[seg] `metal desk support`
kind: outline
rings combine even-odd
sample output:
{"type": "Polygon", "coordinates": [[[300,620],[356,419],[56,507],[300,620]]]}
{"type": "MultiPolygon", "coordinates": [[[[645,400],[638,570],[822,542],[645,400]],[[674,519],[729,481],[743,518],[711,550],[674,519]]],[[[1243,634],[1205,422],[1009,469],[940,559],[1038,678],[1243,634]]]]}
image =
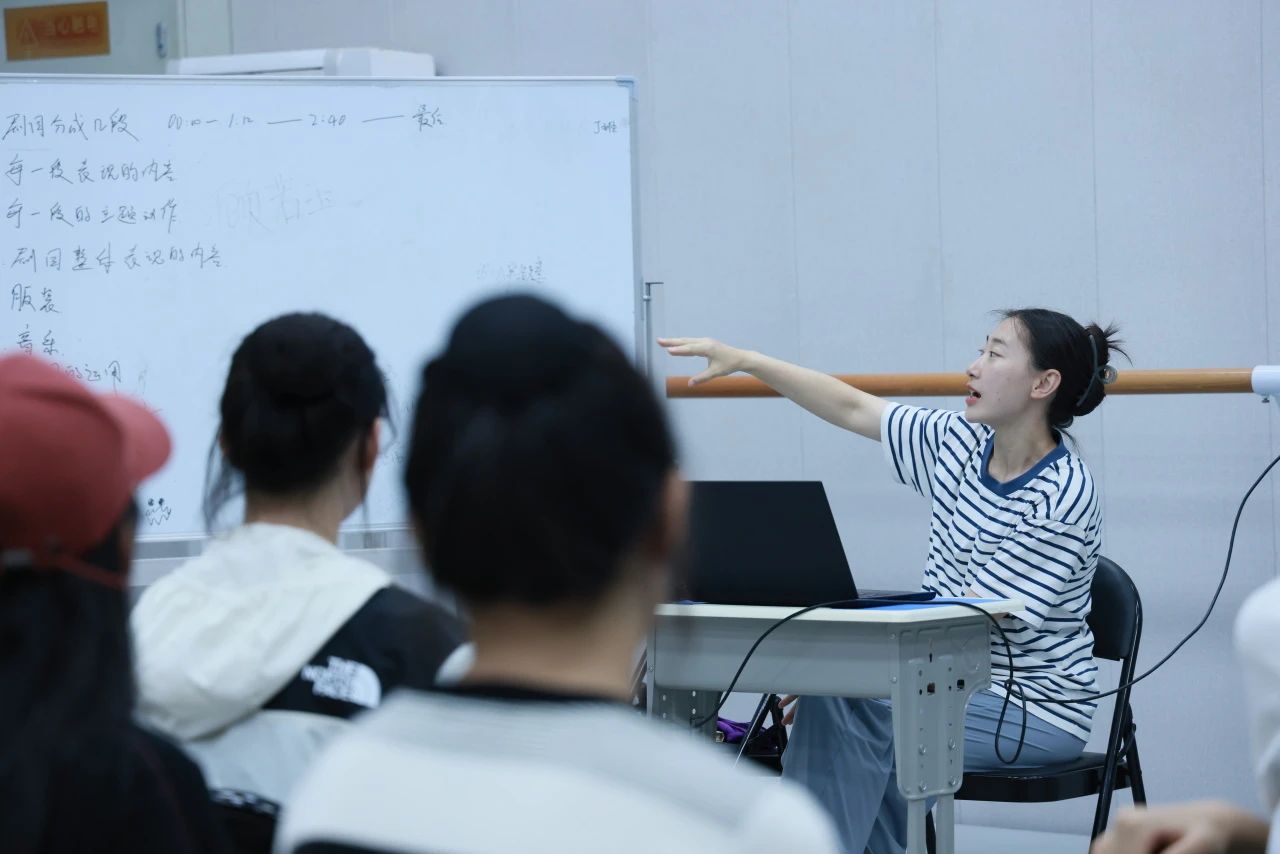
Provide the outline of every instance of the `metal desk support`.
{"type": "MultiPolygon", "coordinates": [[[[734,689],[743,692],[888,698],[892,699],[898,786],[908,800],[909,854],[924,854],[926,799],[937,798],[936,830],[939,854],[954,854],[954,793],[962,783],[965,708],[971,693],[990,684],[989,622],[980,615],[963,607],[938,605],[928,607],[814,611],[781,626],[762,643],[734,689]]],[[[792,612],[791,608],[702,605],[660,605],[649,645],[651,715],[686,726],[709,714],[752,643],[777,620],[792,612]]],[[[984,601],[980,606],[992,613],[1018,611],[1022,604],[1012,600],[984,601]]],[[[714,720],[702,728],[709,735],[714,729],[714,720]]]]}

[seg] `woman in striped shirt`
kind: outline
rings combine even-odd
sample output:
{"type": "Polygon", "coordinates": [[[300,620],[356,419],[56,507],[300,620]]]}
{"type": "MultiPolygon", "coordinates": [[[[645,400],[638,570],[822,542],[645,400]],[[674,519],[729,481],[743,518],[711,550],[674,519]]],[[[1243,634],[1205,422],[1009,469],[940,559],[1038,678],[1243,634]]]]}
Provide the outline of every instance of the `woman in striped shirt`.
{"type": "MultiPolygon", "coordinates": [[[[992,633],[992,687],[973,695],[967,711],[965,757],[967,770],[999,768],[1017,752],[1016,767],[1043,765],[1077,759],[1087,741],[1095,704],[1085,698],[1096,692],[1092,634],[1086,622],[1090,609],[1090,586],[1100,550],[1101,508],[1088,467],[1062,440],[1062,431],[1100,404],[1115,370],[1109,366],[1111,352],[1120,352],[1113,327],[1083,326],[1062,314],[1040,308],[1006,311],[970,366],[964,413],[895,404],[851,387],[827,375],[708,339],[661,339],[672,355],[707,357],[708,365],[691,384],[740,371],[750,373],[813,413],[838,426],[882,442],[893,476],[931,501],[932,515],[923,586],[943,596],[1009,597],[1025,602],[1025,610],[1000,619],[1014,657],[1014,681],[1027,702],[1025,743],[1017,750],[1024,715],[1021,702],[1009,703],[997,752],[996,729],[1010,678],[1003,643],[992,633]],[[1080,703],[1040,705],[1036,700],[1080,700],[1080,703]]],[[[797,703],[793,735],[785,759],[785,775],[809,786],[839,825],[846,852],[893,852],[906,848],[906,805],[894,775],[891,713],[886,701],[809,697],[797,703]]]]}

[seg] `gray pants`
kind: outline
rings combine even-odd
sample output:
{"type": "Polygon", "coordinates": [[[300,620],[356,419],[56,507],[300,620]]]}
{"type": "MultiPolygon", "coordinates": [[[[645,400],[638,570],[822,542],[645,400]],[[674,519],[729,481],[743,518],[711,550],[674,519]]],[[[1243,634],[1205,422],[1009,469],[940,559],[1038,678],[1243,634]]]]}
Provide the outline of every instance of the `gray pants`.
{"type": "MultiPolygon", "coordinates": [[[[898,789],[895,771],[893,729],[890,704],[886,700],[804,697],[799,700],[793,730],[783,759],[784,777],[803,784],[818,798],[834,820],[846,854],[905,852],[907,836],[907,801],[898,789]]],[[[1017,763],[1007,766],[996,757],[994,738],[1003,698],[987,690],[973,694],[966,711],[964,756],[966,771],[989,770],[1004,767],[1031,767],[1075,760],[1083,751],[1085,742],[1032,715],[1026,715],[1026,738],[1017,763]]],[[[1019,704],[1010,702],[1001,732],[1000,753],[1007,758],[1014,756],[1023,718],[1019,704]]]]}

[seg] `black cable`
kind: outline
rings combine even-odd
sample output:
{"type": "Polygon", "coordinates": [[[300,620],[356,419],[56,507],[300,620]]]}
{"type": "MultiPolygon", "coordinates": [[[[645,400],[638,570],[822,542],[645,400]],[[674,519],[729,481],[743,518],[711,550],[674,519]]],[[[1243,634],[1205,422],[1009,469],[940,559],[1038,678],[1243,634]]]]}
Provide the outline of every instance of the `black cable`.
{"type": "MultiPolygon", "coordinates": [[[[996,728],[994,745],[997,758],[1006,764],[1013,764],[1019,758],[1025,742],[1027,705],[1067,705],[1091,702],[1114,695],[1135,685],[1155,672],[1177,653],[1207,622],[1219,598],[1228,574],[1239,523],[1248,500],[1256,489],[1280,460],[1278,455],[1266,467],[1247,490],[1241,501],[1233,520],[1225,562],[1220,579],[1205,614],[1191,631],[1176,644],[1172,650],[1145,672],[1111,690],[1068,700],[1052,700],[1028,698],[1022,688],[1013,678],[1018,669],[1014,667],[1010,641],[995,617],[973,603],[948,600],[945,604],[970,608],[986,617],[1000,634],[1009,661],[1009,677],[1003,686],[1005,694],[996,728]],[[1016,692],[1022,705],[1022,720],[1018,745],[1012,757],[1007,759],[1000,753],[1000,739],[1008,707],[1016,692]]],[[[713,710],[706,716],[692,723],[693,729],[701,728],[715,718],[729,697],[754,653],[765,638],[782,625],[798,617],[817,609],[862,604],[873,601],[878,605],[913,604],[929,604],[918,600],[877,599],[873,600],[841,600],[816,604],[800,609],[777,621],[758,637],[744,657],[729,686],[724,692],[713,710]]]]}
{"type": "Polygon", "coordinates": [[[1109,691],[1069,700],[1053,700],[1029,699],[1032,704],[1068,704],[1089,702],[1113,695],[1138,683],[1156,671],[1186,644],[1206,623],[1215,607],[1226,581],[1233,552],[1239,522],[1248,500],[1266,476],[1280,461],[1280,456],[1276,456],[1261,473],[1246,492],[1238,508],[1233,521],[1226,558],[1220,579],[1207,610],[1195,627],[1175,645],[1173,649],[1148,670],[1129,681],[1109,691]]]}
{"type": "Polygon", "coordinates": [[[731,694],[747,664],[760,644],[775,630],[786,623],[804,614],[823,608],[835,607],[845,605],[855,604],[858,600],[835,600],[829,602],[819,603],[799,609],[774,623],[756,639],[744,657],[729,686],[722,694],[721,698],[712,711],[705,716],[691,723],[692,729],[698,729],[704,726],[715,718],[731,694]]]}
{"type": "MultiPolygon", "coordinates": [[[[746,654],[727,688],[713,710],[703,717],[692,722],[692,728],[700,728],[713,720],[725,704],[750,660],[761,643],[775,630],[786,623],[800,616],[818,609],[855,605],[874,607],[903,604],[912,605],[929,605],[931,600],[878,598],[874,600],[856,599],[838,600],[816,604],[799,609],[775,622],[756,639],[746,654]]],[[[991,614],[971,602],[947,600],[936,604],[955,605],[972,609],[990,620],[1000,633],[1012,668],[1011,646],[1002,628],[991,614]]]]}
{"type": "Polygon", "coordinates": [[[763,716],[768,709],[768,700],[771,695],[767,693],[763,693],[757,705],[756,711],[753,715],[747,730],[743,737],[741,746],[734,761],[736,765],[742,758],[756,729],[757,724],[762,720],[763,716]]]}

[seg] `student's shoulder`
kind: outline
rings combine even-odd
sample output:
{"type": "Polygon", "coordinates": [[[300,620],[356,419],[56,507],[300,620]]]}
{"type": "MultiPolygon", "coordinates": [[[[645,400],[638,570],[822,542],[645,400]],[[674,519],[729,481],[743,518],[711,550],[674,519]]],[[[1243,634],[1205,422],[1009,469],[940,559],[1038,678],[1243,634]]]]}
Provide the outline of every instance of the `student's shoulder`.
{"type": "Polygon", "coordinates": [[[378,591],[366,602],[365,609],[382,617],[394,619],[412,619],[425,615],[450,615],[440,606],[400,586],[393,584],[378,591]]]}
{"type": "Polygon", "coordinates": [[[347,623],[347,629],[386,636],[395,639],[418,641],[447,647],[446,654],[462,642],[465,636],[465,625],[458,617],[437,604],[430,602],[399,586],[391,584],[375,592],[347,623]]]}
{"type": "Polygon", "coordinates": [[[684,817],[697,816],[697,823],[718,837],[742,841],[728,850],[772,852],[777,850],[834,851],[827,819],[809,795],[794,785],[773,780],[750,766],[735,766],[727,751],[697,740],[671,726],[644,719],[638,712],[603,702],[514,702],[438,693],[400,691],[331,744],[301,787],[282,838],[295,839],[314,832],[317,821],[377,780],[379,785],[459,772],[464,780],[499,763],[508,782],[519,779],[533,786],[550,776],[587,798],[597,794],[610,803],[645,803],[648,809],[684,817]]]}
{"type": "MultiPolygon", "coordinates": [[[[774,779],[754,765],[734,762],[732,750],[693,738],[669,724],[655,722],[637,717],[632,722],[637,745],[641,745],[649,765],[659,775],[656,785],[670,785],[676,778],[688,781],[690,790],[703,791],[713,788],[718,796],[714,805],[730,828],[728,832],[736,840],[729,850],[748,852],[804,851],[809,852],[837,852],[839,848],[830,820],[811,795],[793,782],[774,779]]],[[[679,798],[692,801],[696,791],[680,792],[679,798]]]]}
{"type": "MultiPolygon", "coordinates": [[[[762,832],[762,815],[778,818],[786,825],[826,827],[825,818],[806,791],[792,783],[775,780],[749,761],[736,762],[731,748],[694,737],[671,724],[644,718],[637,712],[615,710],[605,729],[613,733],[609,743],[617,746],[610,757],[617,767],[609,769],[609,775],[631,780],[631,784],[650,793],[667,790],[684,803],[701,803],[698,807],[739,828],[744,840],[762,832]]],[[[785,838],[779,847],[791,850],[823,850],[787,845],[785,838]]]]}
{"type": "MultiPolygon", "coordinates": [[[[323,668],[335,659],[358,663],[371,670],[383,692],[396,688],[430,688],[435,684],[441,667],[465,641],[466,628],[459,618],[440,607],[390,583],[375,591],[360,606],[324,643],[311,658],[311,664],[323,668]]],[[[310,705],[315,690],[304,673],[299,679],[289,684],[285,691],[296,691],[292,701],[310,705]]],[[[344,707],[344,714],[354,713],[358,709],[344,707]]]]}
{"type": "Polygon", "coordinates": [[[478,751],[499,752],[506,758],[538,765],[549,761],[603,785],[619,786],[641,794],[696,803],[709,814],[736,820],[741,806],[779,787],[752,764],[735,764],[728,749],[694,738],[671,724],[654,721],[623,705],[601,702],[508,702],[433,692],[401,691],[364,719],[345,742],[353,753],[361,748],[357,738],[434,749],[472,743],[478,751]]]}

